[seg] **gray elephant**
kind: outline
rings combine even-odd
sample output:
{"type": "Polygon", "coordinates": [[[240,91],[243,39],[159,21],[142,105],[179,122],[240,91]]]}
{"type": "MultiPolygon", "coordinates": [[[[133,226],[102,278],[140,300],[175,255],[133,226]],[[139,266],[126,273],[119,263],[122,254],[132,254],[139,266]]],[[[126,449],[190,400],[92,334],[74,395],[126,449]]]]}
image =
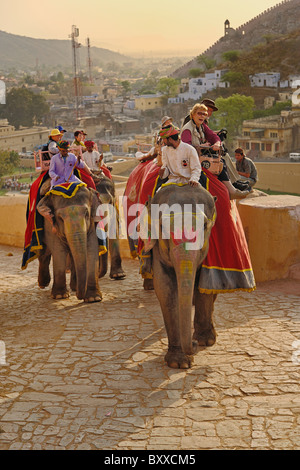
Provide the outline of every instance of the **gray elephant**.
{"type": "Polygon", "coordinates": [[[108,267],[108,252],[110,255],[110,278],[117,280],[124,279],[126,276],[122,266],[122,261],[120,252],[119,235],[119,219],[118,210],[116,205],[115,186],[112,180],[103,174],[96,177],[95,180],[96,189],[99,195],[102,204],[109,204],[115,209],[114,213],[115,217],[111,221],[111,223],[115,224],[115,236],[112,238],[108,238],[108,250],[109,251],[101,255],[99,259],[99,278],[103,277],[107,273],[108,267]]]}
{"type": "Polygon", "coordinates": [[[215,200],[204,188],[199,187],[167,185],[159,190],[152,199],[148,209],[151,217],[151,236],[145,242],[145,252],[152,250],[152,263],[154,288],[161,307],[168,338],[168,351],[165,357],[168,366],[175,368],[189,368],[198,345],[203,346],[210,346],[215,343],[216,335],[212,318],[216,294],[201,294],[198,289],[198,281],[201,265],[206,256],[208,249],[210,232],[214,224],[215,216],[215,200]],[[161,207],[164,203],[168,208],[175,205],[182,209],[192,207],[192,229],[195,233],[198,205],[203,205],[204,210],[202,214],[203,228],[203,245],[196,248],[193,244],[191,249],[187,249],[187,238],[183,236],[175,238],[176,229],[174,220],[168,215],[170,223],[170,237],[162,237],[164,218],[160,213],[158,217],[159,236],[153,236],[153,208],[161,207]],[[192,308],[195,303],[194,332],[192,336],[192,308]]]}
{"type": "Polygon", "coordinates": [[[38,283],[41,288],[48,286],[51,281],[49,267],[51,254],[53,259],[53,276],[52,297],[56,299],[66,298],[69,296],[66,284],[66,268],[67,258],[69,254],[72,262],[70,288],[76,291],[77,298],[89,302],[96,302],[102,299],[98,283],[98,240],[96,234],[94,218],[99,204],[99,200],[96,192],[80,185],[75,195],[68,198],[48,192],[40,201],[37,206],[38,212],[44,216],[44,238],[43,248],[39,255],[39,266],[38,283]]]}

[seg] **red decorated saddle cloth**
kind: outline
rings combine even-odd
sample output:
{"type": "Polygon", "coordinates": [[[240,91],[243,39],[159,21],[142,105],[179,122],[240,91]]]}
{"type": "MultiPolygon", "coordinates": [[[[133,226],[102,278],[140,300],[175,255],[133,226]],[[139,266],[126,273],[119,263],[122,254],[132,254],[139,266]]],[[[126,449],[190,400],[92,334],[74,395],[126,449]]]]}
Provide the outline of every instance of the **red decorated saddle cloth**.
{"type": "Polygon", "coordinates": [[[212,229],[209,241],[209,250],[207,256],[202,265],[200,275],[198,290],[203,293],[218,293],[231,292],[239,290],[251,291],[255,289],[255,281],[248,247],[239,213],[237,209],[235,201],[230,201],[228,191],[224,184],[219,181],[217,176],[208,171],[203,169],[206,176],[206,188],[212,196],[217,196],[216,205],[216,209],[217,215],[215,224],[212,229]]]}
{"type": "Polygon", "coordinates": [[[152,160],[147,160],[149,161],[142,162],[133,170],[128,179],[123,198],[123,205],[126,222],[126,226],[130,249],[132,256],[135,257],[141,251],[143,242],[140,240],[132,236],[132,231],[140,213],[142,208],[148,200],[156,191],[159,179],[158,175],[160,167],[152,160]]]}
{"type": "Polygon", "coordinates": [[[43,184],[45,182],[49,179],[48,170],[40,174],[32,184],[30,190],[27,204],[26,219],[27,223],[25,233],[24,248],[21,268],[26,269],[29,262],[37,258],[40,251],[43,247],[42,240],[44,223],[44,219],[36,210],[37,204],[41,198],[40,191],[43,184]]]}

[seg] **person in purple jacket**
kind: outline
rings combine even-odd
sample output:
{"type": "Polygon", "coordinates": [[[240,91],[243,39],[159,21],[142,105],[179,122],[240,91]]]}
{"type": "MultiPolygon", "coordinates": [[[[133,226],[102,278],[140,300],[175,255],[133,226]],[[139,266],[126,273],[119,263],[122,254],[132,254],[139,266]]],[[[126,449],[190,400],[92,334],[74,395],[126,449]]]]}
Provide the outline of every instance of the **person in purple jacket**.
{"type": "Polygon", "coordinates": [[[60,153],[54,155],[51,159],[50,163],[49,174],[51,181],[51,188],[56,185],[64,183],[81,182],[81,180],[74,175],[74,171],[75,167],[81,169],[85,169],[89,176],[93,173],[91,171],[84,161],[78,159],[73,153],[69,153],[69,149],[70,145],[68,141],[60,141],[57,145],[60,153]]]}

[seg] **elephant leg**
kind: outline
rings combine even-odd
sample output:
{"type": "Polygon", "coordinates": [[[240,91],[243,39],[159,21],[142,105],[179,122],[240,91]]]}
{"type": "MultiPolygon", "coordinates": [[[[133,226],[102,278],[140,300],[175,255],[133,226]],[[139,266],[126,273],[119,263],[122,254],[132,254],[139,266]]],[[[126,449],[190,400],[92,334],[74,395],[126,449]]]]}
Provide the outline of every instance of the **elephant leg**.
{"type": "Polygon", "coordinates": [[[195,306],[194,327],[194,331],[193,338],[197,341],[199,346],[211,346],[215,343],[216,339],[216,332],[213,323],[213,319],[214,303],[216,299],[217,295],[215,294],[208,294],[200,293],[196,287],[195,292],[195,306]]]}
{"type": "Polygon", "coordinates": [[[57,240],[53,251],[53,284],[51,294],[54,299],[61,299],[68,298],[69,294],[66,285],[66,268],[67,252],[61,244],[59,240],[57,240]]]}
{"type": "Polygon", "coordinates": [[[117,280],[123,279],[127,276],[123,270],[122,266],[122,262],[120,252],[119,240],[117,239],[109,239],[109,250],[111,263],[110,274],[110,278],[117,280]]]}
{"type": "Polygon", "coordinates": [[[98,273],[99,278],[101,278],[105,276],[107,272],[108,266],[108,253],[105,253],[99,256],[99,275],[98,273]]]}
{"type": "Polygon", "coordinates": [[[142,276],[143,280],[143,284],[144,290],[154,290],[153,281],[152,259],[152,252],[144,253],[143,249],[139,256],[140,269],[140,273],[142,276]]]}
{"type": "Polygon", "coordinates": [[[175,272],[171,269],[166,270],[157,258],[159,257],[158,253],[157,256],[153,256],[153,281],[155,292],[160,303],[168,339],[168,351],[165,356],[165,360],[168,366],[172,368],[181,368],[186,369],[190,367],[192,362],[192,357],[185,354],[182,350],[180,338],[179,323],[178,301],[177,288],[177,282],[175,272]]]}
{"type": "Polygon", "coordinates": [[[91,232],[88,237],[87,242],[87,286],[86,291],[84,297],[84,302],[98,302],[102,300],[102,295],[99,287],[98,280],[98,241],[95,233],[91,232]]]}
{"type": "Polygon", "coordinates": [[[39,263],[38,280],[38,284],[41,289],[45,288],[46,287],[50,284],[51,279],[49,267],[51,259],[51,253],[46,249],[48,248],[44,248],[41,252],[39,256],[39,263]]]}

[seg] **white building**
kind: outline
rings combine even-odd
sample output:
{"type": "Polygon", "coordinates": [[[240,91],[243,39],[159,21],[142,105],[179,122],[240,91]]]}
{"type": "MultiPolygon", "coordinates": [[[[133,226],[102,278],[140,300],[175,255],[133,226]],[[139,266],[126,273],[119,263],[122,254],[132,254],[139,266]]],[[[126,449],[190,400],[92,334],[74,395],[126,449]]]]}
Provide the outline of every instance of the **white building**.
{"type": "Polygon", "coordinates": [[[189,100],[198,100],[209,91],[213,90],[219,87],[227,87],[230,85],[226,82],[222,82],[221,79],[223,75],[228,71],[226,70],[217,70],[212,73],[206,73],[204,77],[199,77],[190,79],[188,83],[188,90],[177,95],[176,97],[168,99],[168,103],[182,103],[189,100]]]}
{"type": "Polygon", "coordinates": [[[280,77],[280,73],[278,72],[268,72],[264,73],[259,73],[252,75],[249,76],[250,82],[251,87],[273,87],[277,88],[279,85],[280,77]]]}
{"type": "Polygon", "coordinates": [[[296,88],[299,86],[300,82],[300,75],[291,75],[285,80],[281,80],[280,83],[280,87],[283,88],[296,88]]]}

